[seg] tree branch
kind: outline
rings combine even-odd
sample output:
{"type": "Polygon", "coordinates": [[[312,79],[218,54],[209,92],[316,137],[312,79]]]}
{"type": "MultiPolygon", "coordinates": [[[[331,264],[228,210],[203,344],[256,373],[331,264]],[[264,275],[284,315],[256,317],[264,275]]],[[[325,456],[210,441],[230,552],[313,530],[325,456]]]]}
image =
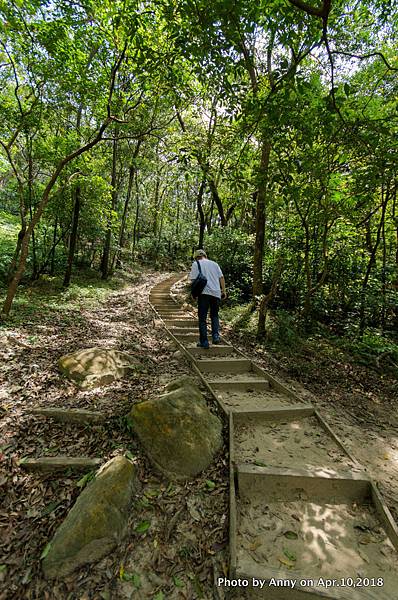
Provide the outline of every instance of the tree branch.
{"type": "Polygon", "coordinates": [[[353,58],[360,60],[365,60],[376,56],[380,58],[384,63],[388,69],[395,72],[398,71],[398,67],[392,67],[382,53],[377,51],[367,54],[363,55],[359,55],[343,51],[333,50],[330,54],[336,54],[353,58]]]}
{"type": "Polygon", "coordinates": [[[321,7],[315,7],[302,0],[289,0],[290,4],[291,4],[310,15],[315,16],[322,18],[324,17],[326,0],[321,7]]]}

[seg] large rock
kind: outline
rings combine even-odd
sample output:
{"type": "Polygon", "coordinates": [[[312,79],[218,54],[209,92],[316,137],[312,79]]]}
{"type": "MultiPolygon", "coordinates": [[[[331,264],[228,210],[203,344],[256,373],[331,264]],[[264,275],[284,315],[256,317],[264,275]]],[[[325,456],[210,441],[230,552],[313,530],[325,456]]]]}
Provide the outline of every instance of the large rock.
{"type": "Polygon", "coordinates": [[[45,576],[49,578],[64,577],[83,564],[95,562],[101,559],[114,549],[125,533],[130,505],[133,493],[138,487],[134,465],[125,457],[118,456],[112,459],[101,468],[94,479],[83,491],[63,522],[57,530],[52,540],[49,552],[43,560],[43,569],[45,576]]]}
{"type": "Polygon", "coordinates": [[[201,395],[200,391],[194,378],[188,375],[184,375],[171,381],[166,385],[166,391],[171,391],[185,387],[189,387],[194,388],[194,393],[196,394],[199,392],[200,397],[201,395]]]}
{"type": "Polygon", "coordinates": [[[131,370],[137,370],[139,366],[132,356],[124,352],[93,347],[88,349],[79,350],[71,354],[65,355],[59,359],[58,364],[61,371],[69,378],[78,383],[83,388],[90,388],[108,384],[123,377],[131,370]]]}
{"type": "Polygon", "coordinates": [[[168,385],[168,392],[156,398],[134,405],[130,413],[133,427],[149,457],[158,469],[171,479],[185,479],[195,476],[207,467],[212,461],[216,453],[222,445],[222,425],[220,419],[211,413],[199,389],[192,380],[184,378],[168,385]]]}

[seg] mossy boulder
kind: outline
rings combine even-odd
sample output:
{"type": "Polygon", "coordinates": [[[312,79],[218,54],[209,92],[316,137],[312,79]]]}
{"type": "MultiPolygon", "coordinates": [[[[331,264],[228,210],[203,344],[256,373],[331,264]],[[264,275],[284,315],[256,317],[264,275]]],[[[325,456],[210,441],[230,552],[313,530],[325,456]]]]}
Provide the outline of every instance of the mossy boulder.
{"type": "Polygon", "coordinates": [[[43,560],[42,564],[44,573],[47,578],[61,578],[69,574],[81,565],[98,561],[114,549],[126,530],[129,509],[134,491],[138,489],[137,479],[134,465],[125,457],[118,456],[112,459],[99,470],[93,481],[88,484],[81,494],[63,522],[56,531],[50,545],[50,550],[43,560]]]}
{"type": "Polygon", "coordinates": [[[194,378],[188,375],[184,375],[171,381],[165,386],[166,391],[171,391],[185,387],[190,386],[194,388],[195,392],[201,395],[201,393],[194,378]]]}
{"type": "Polygon", "coordinates": [[[168,384],[166,393],[153,399],[134,405],[130,413],[133,428],[150,459],[157,468],[170,479],[187,479],[195,476],[210,465],[215,455],[222,445],[222,424],[219,418],[211,413],[200,390],[192,379],[183,378],[168,384]]]}
{"type": "Polygon", "coordinates": [[[136,360],[130,355],[124,352],[111,349],[105,349],[93,347],[62,356],[58,361],[58,365],[62,373],[72,380],[79,384],[83,388],[91,388],[106,385],[118,379],[123,378],[130,370],[139,370],[139,366],[136,360]]]}

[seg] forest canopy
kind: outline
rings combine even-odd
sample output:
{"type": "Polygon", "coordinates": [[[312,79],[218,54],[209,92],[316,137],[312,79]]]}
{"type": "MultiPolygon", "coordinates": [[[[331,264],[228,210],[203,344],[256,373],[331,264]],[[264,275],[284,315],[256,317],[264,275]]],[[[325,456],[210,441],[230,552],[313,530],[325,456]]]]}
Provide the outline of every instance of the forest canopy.
{"type": "Polygon", "coordinates": [[[0,1],[0,97],[2,116],[0,127],[0,276],[6,290],[2,311],[7,317],[20,284],[41,278],[58,277],[67,288],[76,269],[98,269],[104,279],[138,261],[164,268],[186,268],[194,248],[205,247],[209,256],[219,262],[227,278],[230,304],[247,302],[258,317],[258,335],[265,335],[268,309],[287,311],[308,327],[315,322],[331,326],[336,334],[393,338],[398,328],[398,278],[397,135],[398,113],[397,2],[374,0],[362,2],[282,0],[253,2],[217,0],[105,1],[0,1]]]}

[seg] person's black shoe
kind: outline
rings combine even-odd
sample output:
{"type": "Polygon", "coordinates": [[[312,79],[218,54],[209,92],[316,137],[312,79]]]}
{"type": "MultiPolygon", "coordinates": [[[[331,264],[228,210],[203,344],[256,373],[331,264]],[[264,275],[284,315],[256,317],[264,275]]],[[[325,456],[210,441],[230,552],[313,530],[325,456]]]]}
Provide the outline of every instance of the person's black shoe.
{"type": "Polygon", "coordinates": [[[217,338],[213,338],[212,343],[215,345],[217,345],[221,343],[221,341],[220,337],[215,337],[217,338]]]}
{"type": "Polygon", "coordinates": [[[209,349],[209,342],[207,341],[203,343],[198,342],[197,345],[197,347],[200,347],[205,349],[209,349]]]}

